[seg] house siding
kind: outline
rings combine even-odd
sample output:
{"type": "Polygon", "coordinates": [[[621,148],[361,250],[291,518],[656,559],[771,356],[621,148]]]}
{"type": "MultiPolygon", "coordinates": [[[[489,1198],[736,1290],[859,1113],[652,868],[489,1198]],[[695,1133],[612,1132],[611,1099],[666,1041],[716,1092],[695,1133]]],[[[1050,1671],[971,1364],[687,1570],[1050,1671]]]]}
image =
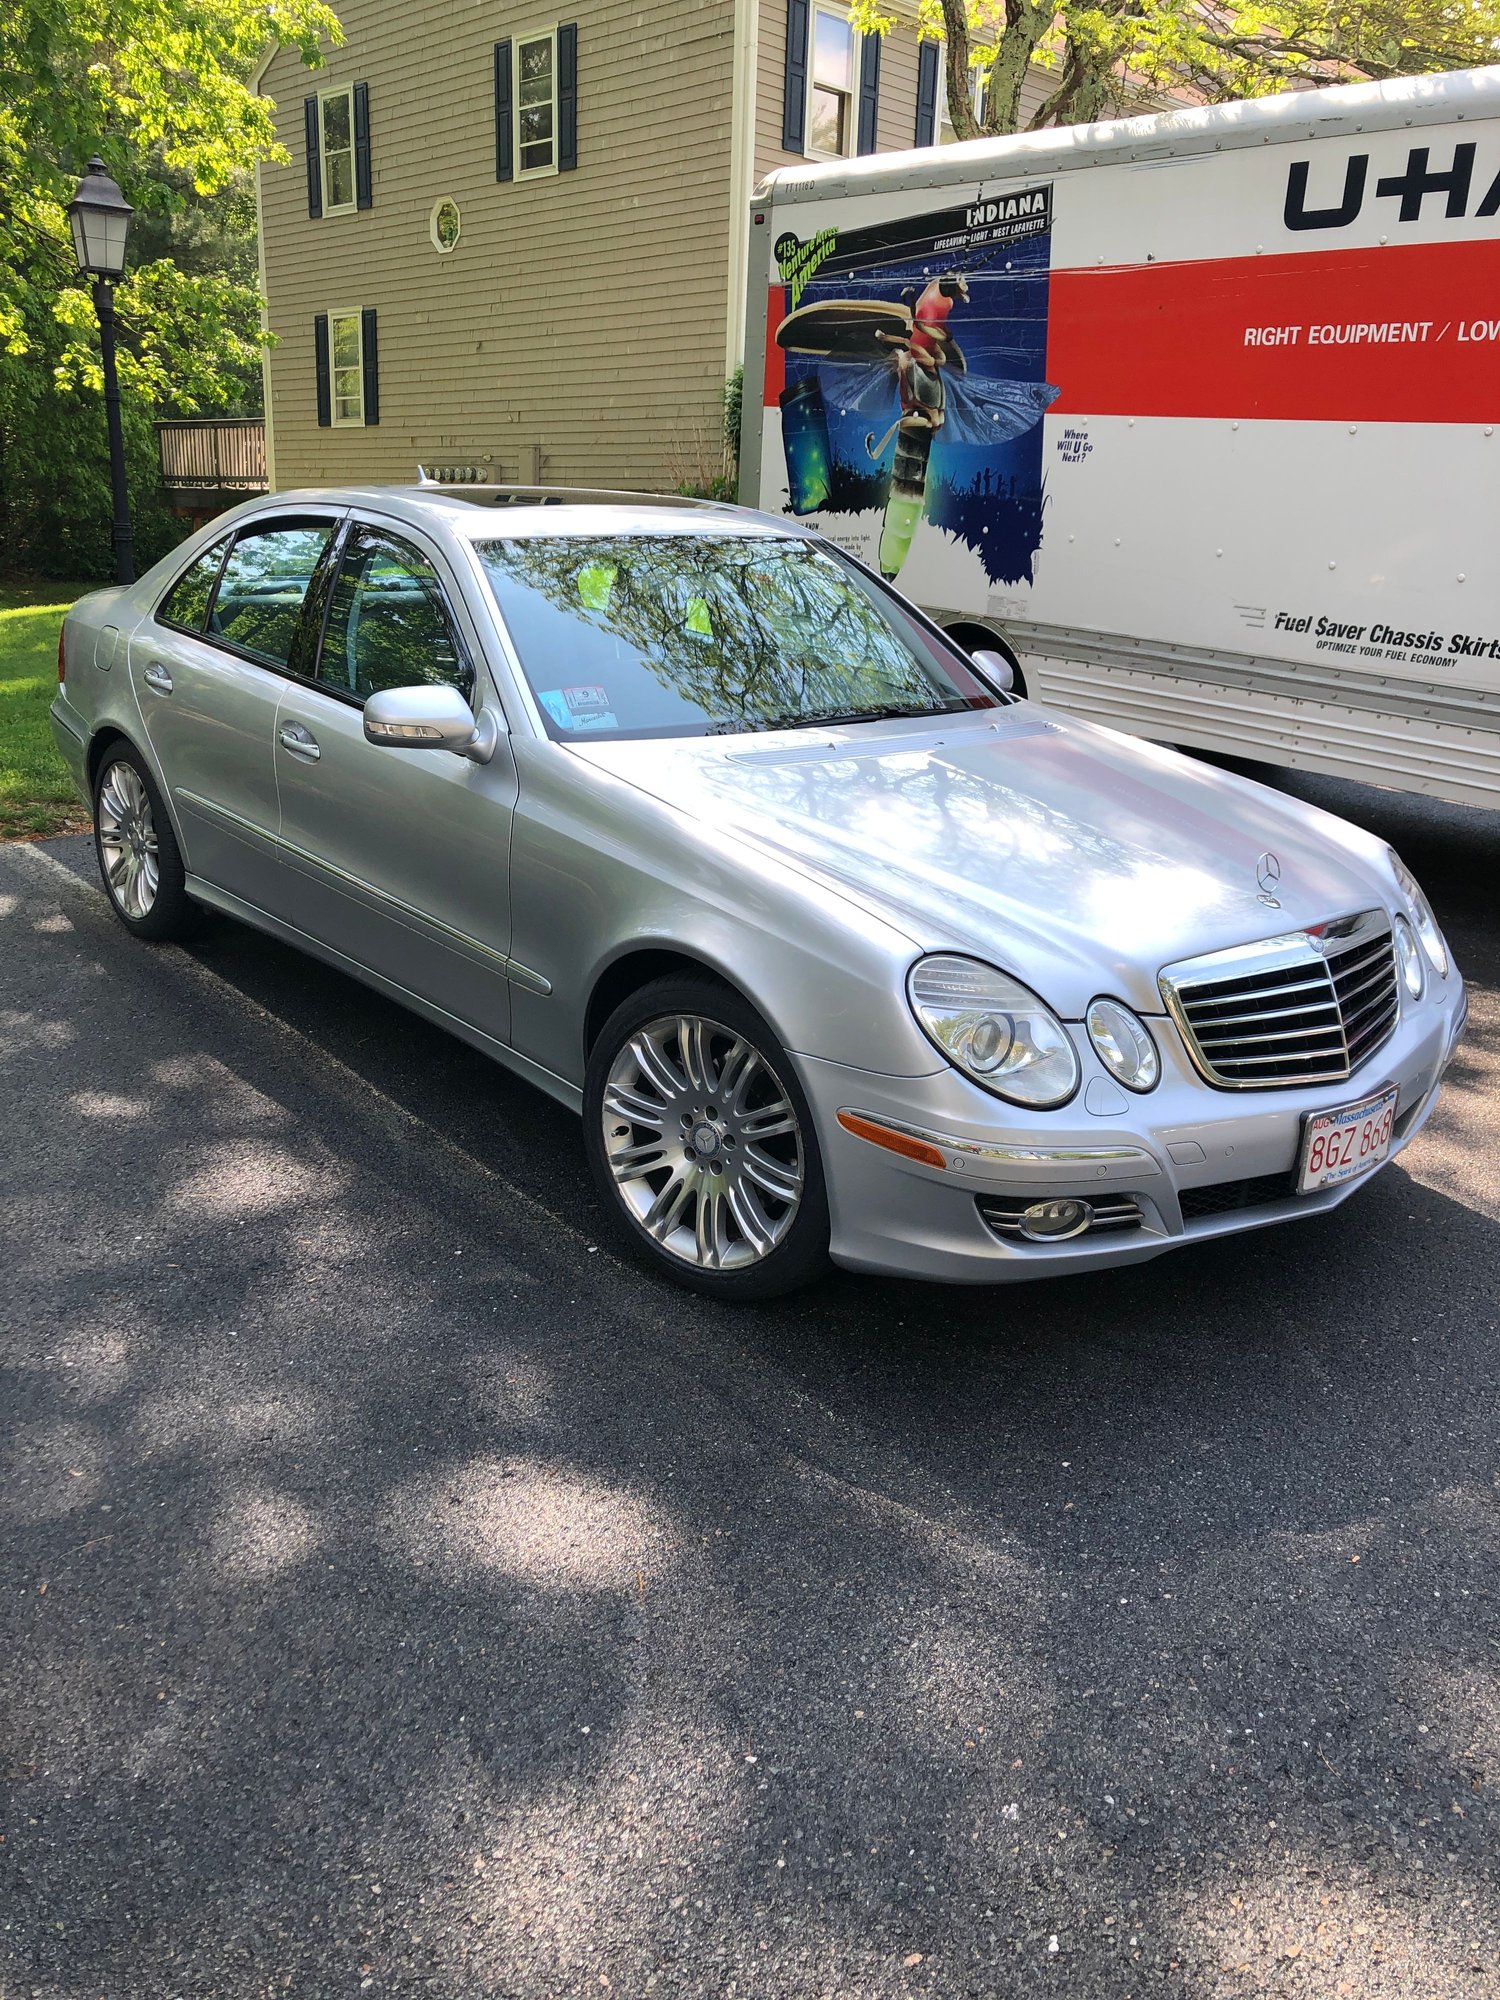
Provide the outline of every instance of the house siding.
{"type": "MultiPolygon", "coordinates": [[[[781,148],[787,0],[641,0],[628,10],[601,0],[579,0],[560,14],[537,7],[458,8],[449,0],[342,0],[345,42],[310,72],[290,49],[274,54],[262,80],[288,161],[260,169],[262,279],[274,341],[266,365],[269,444],[279,487],[411,480],[418,462],[487,461],[493,479],[645,489],[705,484],[722,469],[722,394],[727,352],[742,323],[730,300],[731,228],[745,229],[749,187],[770,169],[801,158],[781,148]],[[578,27],[577,169],[528,181],[495,179],[493,44],[574,21],[578,27]],[[304,99],[355,82],[369,86],[372,206],[342,215],[309,217],[304,99]],[[378,315],[379,425],[319,426],[313,324],[318,314],[359,309],[378,315]],[[736,22],[755,49],[750,178],[732,186],[736,22]],[[445,197],[458,203],[463,226],[456,250],[440,256],[428,235],[432,207],[445,197]]],[[[919,47],[913,21],[901,18],[882,44],[877,148],[903,150],[914,142],[919,47]]]]}
{"type": "Polygon", "coordinates": [[[275,99],[278,135],[291,160],[261,170],[262,238],[273,348],[268,367],[279,485],[410,480],[418,460],[491,455],[493,477],[529,482],[538,463],[545,481],[650,488],[699,478],[719,470],[728,277],[733,0],[645,0],[628,10],[581,0],[564,11],[454,8],[450,0],[345,0],[339,10],[347,41],[312,73],[287,49],[273,57],[261,88],[275,99]],[[578,169],[535,180],[495,180],[493,43],[562,21],[578,24],[578,169]],[[358,81],[369,84],[374,205],[368,211],[309,219],[302,101],[311,92],[358,81]],[[378,311],[380,425],[320,429],[317,418],[312,320],[321,311],[359,307],[378,311]],[[463,228],[456,250],[439,256],[428,235],[432,206],[444,196],[458,202],[463,228]]]}
{"type": "Polygon", "coordinates": [[[1019,128],[1024,131],[1060,82],[1057,69],[1046,69],[1033,62],[1022,82],[1019,112],[1019,128]]]}
{"type": "Polygon", "coordinates": [[[911,149],[915,141],[919,46],[914,27],[899,23],[885,36],[881,54],[880,87],[877,124],[878,151],[911,149]]]}

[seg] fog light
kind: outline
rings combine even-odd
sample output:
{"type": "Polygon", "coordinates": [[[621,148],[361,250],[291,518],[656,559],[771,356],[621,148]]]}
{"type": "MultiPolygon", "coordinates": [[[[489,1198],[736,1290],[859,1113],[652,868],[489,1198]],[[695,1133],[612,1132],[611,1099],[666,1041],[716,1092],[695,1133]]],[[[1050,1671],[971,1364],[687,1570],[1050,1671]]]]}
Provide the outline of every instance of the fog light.
{"type": "Polygon", "coordinates": [[[1041,1242],[1060,1241],[1079,1235],[1088,1229],[1092,1218],[1092,1212],[1087,1202],[1070,1198],[1054,1198],[1033,1204],[1022,1211],[1018,1219],[1020,1233],[1030,1240],[1041,1242]]]}

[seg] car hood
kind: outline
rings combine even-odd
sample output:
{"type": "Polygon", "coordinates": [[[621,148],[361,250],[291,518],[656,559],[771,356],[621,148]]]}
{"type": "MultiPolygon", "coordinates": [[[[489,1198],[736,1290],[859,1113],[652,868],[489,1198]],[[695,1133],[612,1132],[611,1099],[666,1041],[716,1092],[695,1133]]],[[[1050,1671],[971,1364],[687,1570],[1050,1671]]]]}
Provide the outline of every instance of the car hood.
{"type": "Polygon", "coordinates": [[[976,953],[1015,973],[1073,1019],[1102,991],[1159,1013],[1157,972],[1175,959],[1272,936],[1387,901],[1378,841],[1315,808],[1171,751],[1024,703],[929,724],[893,723],[775,735],[582,742],[575,753],[715,832],[743,838],[842,893],[926,949],[955,948],[976,953]]]}

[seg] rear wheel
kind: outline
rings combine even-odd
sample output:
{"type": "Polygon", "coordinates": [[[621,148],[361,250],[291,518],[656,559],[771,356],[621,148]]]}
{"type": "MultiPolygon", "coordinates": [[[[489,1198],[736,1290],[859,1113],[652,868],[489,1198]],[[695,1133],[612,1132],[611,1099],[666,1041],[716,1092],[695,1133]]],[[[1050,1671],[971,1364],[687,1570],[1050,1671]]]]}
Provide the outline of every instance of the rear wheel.
{"type": "Polygon", "coordinates": [[[157,942],[179,936],[189,929],[196,911],[184,888],[184,870],[173,831],[154,783],[137,751],[122,741],[107,750],[95,777],[94,820],[96,851],[103,884],[116,915],[134,935],[157,942]]]}
{"type": "Polygon", "coordinates": [[[745,1300],[772,1297],[809,1282],[826,1267],[829,1227],[824,1179],[808,1106],[788,1059],[767,1024],[737,993],[708,978],[670,978],[655,982],[624,1002],[605,1024],[591,1053],[584,1088],[585,1142],[598,1191],[619,1235],[663,1274],[708,1295],[745,1300]]]}

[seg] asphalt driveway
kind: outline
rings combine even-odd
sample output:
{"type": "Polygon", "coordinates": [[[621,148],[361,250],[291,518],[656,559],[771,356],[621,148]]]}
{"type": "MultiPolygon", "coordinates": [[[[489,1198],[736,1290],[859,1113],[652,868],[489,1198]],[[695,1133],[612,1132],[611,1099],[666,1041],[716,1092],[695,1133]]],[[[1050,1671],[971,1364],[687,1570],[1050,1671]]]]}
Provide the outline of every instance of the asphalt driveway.
{"type": "Polygon", "coordinates": [[[841,1277],[776,1308],[725,1310],[674,1292],[599,1249],[573,1120],[463,1047],[290,951],[217,920],[189,952],[136,945],[107,916],[85,842],[0,850],[0,1121],[6,1192],[0,1284],[0,1996],[441,1995],[1392,1995],[1491,2000],[1500,1988],[1500,821],[1306,780],[1298,787],[1393,836],[1434,899],[1474,990],[1471,1041],[1444,1110],[1396,1169],[1335,1214],[1100,1278],[984,1295],[841,1277]]]}

